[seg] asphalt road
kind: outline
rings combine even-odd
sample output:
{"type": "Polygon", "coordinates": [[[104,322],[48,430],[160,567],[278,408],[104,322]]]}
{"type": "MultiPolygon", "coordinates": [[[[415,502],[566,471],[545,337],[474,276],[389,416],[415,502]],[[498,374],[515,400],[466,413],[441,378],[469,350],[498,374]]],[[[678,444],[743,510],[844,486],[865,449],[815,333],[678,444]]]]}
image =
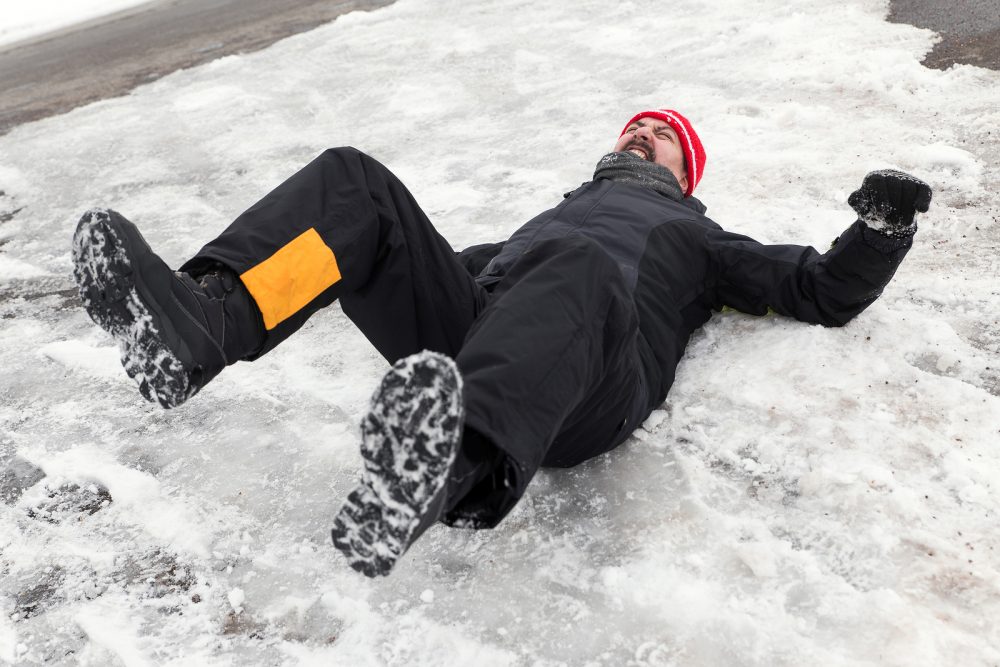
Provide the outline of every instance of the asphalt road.
{"type": "Polygon", "coordinates": [[[191,67],[229,54],[256,51],[292,34],[306,31],[350,11],[372,9],[391,4],[391,0],[161,0],[26,42],[0,47],[0,136],[19,124],[59,114],[94,101],[124,94],[138,86],[182,68],[191,67]]]}
{"type": "Polygon", "coordinates": [[[962,63],[1000,70],[1000,0],[892,0],[889,16],[890,21],[912,25],[933,30],[942,36],[942,40],[924,59],[924,65],[943,70],[956,63],[962,63]]]}
{"type": "MultiPolygon", "coordinates": [[[[161,0],[29,41],[0,48],[0,136],[19,124],[58,114],[97,100],[125,94],[138,85],[154,80],[178,69],[194,66],[229,54],[259,50],[284,37],[316,27],[352,10],[376,8],[390,4],[395,0],[161,0]]],[[[924,60],[926,66],[944,69],[957,61],[1000,70],[1000,0],[892,0],[889,20],[929,28],[941,34],[943,39],[924,60]]]]}

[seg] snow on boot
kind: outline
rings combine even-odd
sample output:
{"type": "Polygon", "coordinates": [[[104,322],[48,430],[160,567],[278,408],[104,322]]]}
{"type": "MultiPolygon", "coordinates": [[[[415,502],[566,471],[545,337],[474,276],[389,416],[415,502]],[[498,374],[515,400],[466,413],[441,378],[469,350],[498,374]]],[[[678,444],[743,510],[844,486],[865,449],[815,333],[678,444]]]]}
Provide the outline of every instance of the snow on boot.
{"type": "Polygon", "coordinates": [[[336,518],[332,534],[335,547],[346,555],[352,568],[370,577],[388,575],[396,562],[424,530],[433,525],[442,511],[448,477],[460,443],[464,419],[460,376],[453,360],[439,353],[424,351],[398,361],[384,377],[372,399],[369,413],[362,421],[362,455],[365,463],[360,483],[351,493],[336,518]]]}
{"type": "Polygon", "coordinates": [[[115,338],[119,345],[121,361],[127,374],[137,382],[142,396],[167,408],[176,407],[196,393],[227,365],[254,352],[263,342],[263,326],[256,305],[238,278],[229,270],[221,269],[196,279],[185,273],[175,273],[152,251],[135,226],[114,210],[95,209],[84,214],[74,234],[72,249],[75,277],[83,304],[92,319],[115,338]]]}

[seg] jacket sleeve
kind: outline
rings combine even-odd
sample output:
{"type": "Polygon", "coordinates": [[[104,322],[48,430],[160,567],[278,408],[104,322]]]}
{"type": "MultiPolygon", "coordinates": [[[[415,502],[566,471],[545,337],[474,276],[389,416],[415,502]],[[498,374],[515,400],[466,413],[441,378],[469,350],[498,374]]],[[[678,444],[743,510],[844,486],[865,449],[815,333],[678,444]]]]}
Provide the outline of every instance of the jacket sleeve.
{"type": "Polygon", "coordinates": [[[912,237],[888,238],[857,221],[833,242],[830,250],[822,255],[811,247],[792,245],[765,245],[747,237],[718,230],[709,231],[709,248],[718,278],[713,306],[717,309],[727,306],[748,314],[763,315],[770,310],[802,321],[830,326],[842,326],[878,299],[912,244],[912,237]]]}
{"type": "Polygon", "coordinates": [[[471,246],[457,253],[456,256],[458,260],[473,277],[478,276],[492,259],[500,252],[504,245],[504,242],[488,243],[471,246]]]}

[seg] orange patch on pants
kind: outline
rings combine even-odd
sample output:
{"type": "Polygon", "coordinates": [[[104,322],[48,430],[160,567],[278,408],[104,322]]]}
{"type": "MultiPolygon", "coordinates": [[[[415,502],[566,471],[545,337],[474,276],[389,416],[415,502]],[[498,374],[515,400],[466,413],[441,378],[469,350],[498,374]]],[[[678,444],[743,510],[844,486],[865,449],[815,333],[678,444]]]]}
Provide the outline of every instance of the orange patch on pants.
{"type": "Polygon", "coordinates": [[[298,311],[342,278],[335,255],[318,234],[314,228],[310,228],[277,251],[267,259],[243,273],[240,277],[261,310],[266,330],[270,330],[298,311]]]}

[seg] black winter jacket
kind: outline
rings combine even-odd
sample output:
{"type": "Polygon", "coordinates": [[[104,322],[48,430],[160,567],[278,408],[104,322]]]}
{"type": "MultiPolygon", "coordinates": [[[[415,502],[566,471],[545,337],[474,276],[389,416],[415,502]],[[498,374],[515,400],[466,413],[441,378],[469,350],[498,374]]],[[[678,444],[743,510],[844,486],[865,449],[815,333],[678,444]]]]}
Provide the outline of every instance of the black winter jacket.
{"type": "Polygon", "coordinates": [[[583,236],[601,245],[619,265],[632,294],[639,318],[640,346],[651,408],[662,403],[674,378],[675,368],[693,331],[709,319],[712,311],[728,306],[748,314],[762,315],[771,310],[803,321],[828,326],[841,326],[869,306],[882,292],[911,245],[911,238],[888,239],[856,220],[823,255],[811,247],[792,245],[765,245],[741,235],[728,232],[704,215],[705,207],[693,196],[679,202],[643,187],[600,179],[586,183],[567,195],[561,204],[533,218],[503,243],[474,246],[459,254],[464,264],[488,290],[500,280],[514,261],[535,242],[558,237],[583,236]]]}

